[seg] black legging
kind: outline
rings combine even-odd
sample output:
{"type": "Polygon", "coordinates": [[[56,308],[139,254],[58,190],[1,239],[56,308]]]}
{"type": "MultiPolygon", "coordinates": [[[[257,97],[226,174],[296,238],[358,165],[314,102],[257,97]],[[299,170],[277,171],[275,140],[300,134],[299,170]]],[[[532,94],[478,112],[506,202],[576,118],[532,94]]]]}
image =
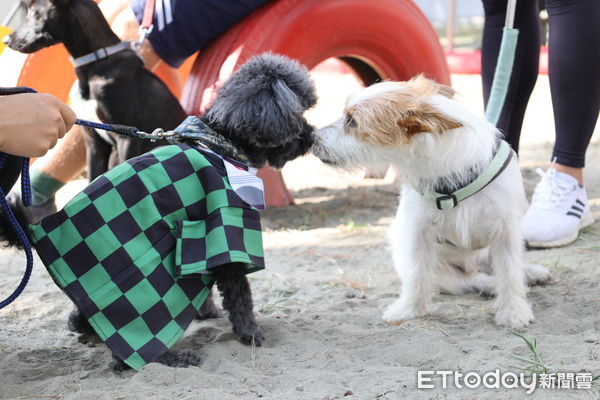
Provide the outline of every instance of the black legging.
{"type": "MultiPolygon", "coordinates": [[[[556,138],[552,157],[560,164],[579,168],[585,165],[585,153],[593,132],[600,109],[600,0],[545,0],[549,18],[549,76],[555,120],[556,138]]],[[[526,107],[537,78],[539,59],[540,37],[538,0],[518,0],[515,18],[515,28],[520,29],[514,65],[506,100],[497,126],[514,149],[518,151],[520,134],[526,107]]],[[[483,0],[485,19],[482,47],[482,75],[484,100],[487,105],[505,21],[507,0],[483,0]]]]}

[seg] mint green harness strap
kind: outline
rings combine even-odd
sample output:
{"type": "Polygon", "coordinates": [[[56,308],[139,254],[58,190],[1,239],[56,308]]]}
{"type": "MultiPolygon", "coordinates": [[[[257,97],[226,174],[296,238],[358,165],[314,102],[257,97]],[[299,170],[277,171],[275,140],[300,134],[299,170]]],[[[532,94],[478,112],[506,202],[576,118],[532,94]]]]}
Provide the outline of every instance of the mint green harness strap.
{"type": "Polygon", "coordinates": [[[435,203],[439,210],[447,210],[456,207],[460,201],[472,196],[484,188],[500,174],[507,166],[512,158],[514,152],[510,147],[508,143],[504,141],[500,141],[499,147],[494,157],[489,165],[483,173],[476,178],[472,183],[450,194],[442,194],[434,192],[420,191],[424,198],[435,203]]]}

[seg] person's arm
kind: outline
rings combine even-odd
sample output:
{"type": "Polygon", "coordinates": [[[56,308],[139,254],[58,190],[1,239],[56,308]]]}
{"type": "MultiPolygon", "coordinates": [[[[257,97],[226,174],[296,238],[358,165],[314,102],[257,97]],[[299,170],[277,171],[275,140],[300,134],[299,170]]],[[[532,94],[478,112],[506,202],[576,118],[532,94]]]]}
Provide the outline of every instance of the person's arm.
{"type": "Polygon", "coordinates": [[[27,157],[40,157],[56,144],[58,138],[62,138],[75,122],[76,117],[73,111],[66,105],[51,95],[45,94],[19,94],[0,97],[0,152],[27,157]]]}

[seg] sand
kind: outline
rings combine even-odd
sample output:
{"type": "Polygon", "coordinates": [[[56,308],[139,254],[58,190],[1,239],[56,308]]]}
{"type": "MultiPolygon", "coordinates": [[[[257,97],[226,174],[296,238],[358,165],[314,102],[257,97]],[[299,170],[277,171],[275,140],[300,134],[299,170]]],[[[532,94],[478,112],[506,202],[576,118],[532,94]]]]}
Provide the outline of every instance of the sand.
{"type": "MultiPolygon", "coordinates": [[[[510,352],[532,360],[532,354],[521,339],[493,323],[492,300],[475,294],[461,296],[437,295],[431,315],[397,325],[388,325],[381,320],[382,310],[398,296],[399,280],[394,271],[386,240],[387,229],[397,205],[397,185],[380,180],[362,178],[328,169],[311,156],[291,162],[283,171],[297,201],[297,206],[268,210],[263,216],[267,269],[250,276],[257,317],[267,339],[259,349],[244,345],[237,340],[225,318],[194,322],[175,348],[196,350],[203,359],[201,366],[177,369],[151,363],[138,372],[115,373],[107,368],[111,356],[103,343],[82,343],[66,329],[66,319],[72,305],[50,279],[38,259],[28,289],[15,303],[0,312],[0,399],[339,399],[600,399],[600,387],[596,380],[591,390],[539,389],[527,396],[524,389],[442,388],[440,379],[433,380],[436,388],[417,390],[417,370],[453,370],[483,373],[496,370],[519,372],[514,366],[526,365],[509,357],[510,352]]],[[[549,266],[553,277],[548,284],[531,288],[529,295],[537,320],[521,332],[528,338],[536,340],[539,351],[551,372],[592,372],[594,376],[600,375],[600,323],[598,282],[600,278],[600,223],[587,228],[575,244],[559,249],[527,252],[527,261],[549,266]]],[[[521,161],[529,194],[536,181],[535,166],[547,167],[553,133],[547,91],[547,78],[540,78],[526,123],[521,161]]],[[[18,284],[24,264],[23,255],[17,251],[2,249],[1,256],[0,293],[5,296],[18,284]]],[[[600,217],[600,145],[594,143],[589,150],[586,180],[593,211],[600,217]]],[[[454,83],[474,109],[481,110],[479,77],[453,76],[454,83]]],[[[340,96],[339,90],[333,90],[331,77],[320,76],[323,101],[340,96]]],[[[315,120],[320,124],[335,117],[336,105],[323,104],[315,120]]],[[[84,183],[76,182],[61,191],[60,202],[73,195],[84,183]]],[[[341,77],[336,87],[351,87],[341,77]]]]}

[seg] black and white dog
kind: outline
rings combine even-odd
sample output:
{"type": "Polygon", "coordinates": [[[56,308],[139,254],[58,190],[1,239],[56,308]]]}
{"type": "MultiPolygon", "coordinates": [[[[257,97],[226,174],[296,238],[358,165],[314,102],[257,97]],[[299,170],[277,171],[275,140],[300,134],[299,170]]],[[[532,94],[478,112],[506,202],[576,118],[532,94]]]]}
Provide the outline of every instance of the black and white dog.
{"type": "MultiPolygon", "coordinates": [[[[251,59],[232,75],[217,92],[214,102],[200,119],[209,127],[246,155],[250,166],[258,168],[268,164],[280,168],[288,161],[306,153],[312,145],[313,128],[305,119],[303,113],[316,104],[315,88],[309,78],[307,69],[296,62],[281,56],[270,54],[264,54],[251,59]]],[[[254,317],[251,290],[245,275],[234,262],[217,266],[213,272],[218,287],[223,297],[223,308],[227,311],[235,333],[246,343],[260,344],[263,337],[254,317]]],[[[185,366],[198,363],[197,356],[191,353],[166,352],[158,361],[173,366],[185,366]]],[[[94,333],[93,329],[77,309],[69,318],[69,329],[81,333],[94,333]]],[[[0,238],[16,245],[17,241],[4,218],[0,223],[0,238]]],[[[114,369],[127,368],[122,360],[115,357],[114,369]]]]}
{"type": "MultiPolygon", "coordinates": [[[[144,68],[143,62],[127,43],[123,43],[114,33],[93,0],[26,0],[28,10],[24,23],[8,36],[7,45],[18,52],[31,53],[58,43],[63,43],[74,60],[81,98],[96,103],[84,105],[85,111],[79,109],[77,102],[73,105],[77,114],[82,118],[109,123],[133,126],[147,132],[157,128],[172,129],[185,119],[186,115],[177,99],[156,76],[144,68]]],[[[130,158],[144,153],[164,143],[125,137],[111,133],[101,134],[91,129],[91,135],[84,135],[87,151],[88,177],[92,180],[104,172],[130,158]]]]}

